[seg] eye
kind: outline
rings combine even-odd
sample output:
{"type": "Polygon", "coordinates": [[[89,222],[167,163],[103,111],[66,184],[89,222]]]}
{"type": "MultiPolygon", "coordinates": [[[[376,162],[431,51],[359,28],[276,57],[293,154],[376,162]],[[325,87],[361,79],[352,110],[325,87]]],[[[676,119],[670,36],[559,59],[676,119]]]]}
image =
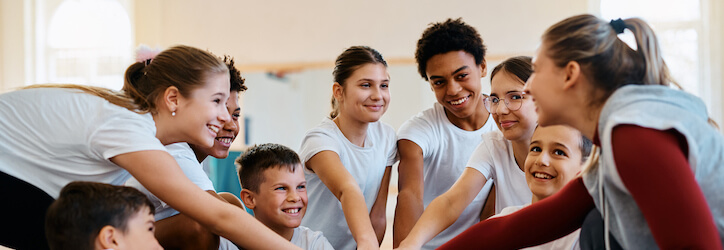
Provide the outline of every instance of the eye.
{"type": "Polygon", "coordinates": [[[439,86],[444,84],[444,81],[438,80],[434,81],[432,81],[432,84],[435,86],[439,86]]]}
{"type": "Polygon", "coordinates": [[[540,152],[542,151],[540,147],[536,146],[534,146],[530,148],[530,152],[540,152]]]}
{"type": "Polygon", "coordinates": [[[297,186],[297,189],[302,190],[306,189],[306,185],[301,185],[297,186]]]}
{"type": "Polygon", "coordinates": [[[366,88],[368,88],[372,85],[369,83],[363,83],[359,86],[366,88]]]}
{"type": "Polygon", "coordinates": [[[286,190],[286,187],[278,187],[273,190],[286,190]]]}
{"type": "Polygon", "coordinates": [[[509,96],[510,100],[516,100],[523,99],[523,98],[522,94],[516,93],[514,94],[512,94],[509,96]]]}
{"type": "Polygon", "coordinates": [[[240,118],[240,113],[238,112],[236,112],[232,114],[232,119],[236,121],[240,118]]]}
{"type": "Polygon", "coordinates": [[[467,73],[463,73],[456,76],[456,78],[460,80],[465,79],[468,75],[467,73]]]}
{"type": "Polygon", "coordinates": [[[382,88],[388,88],[388,84],[386,83],[384,83],[379,86],[382,88]]]}
{"type": "Polygon", "coordinates": [[[215,98],[213,102],[218,103],[216,104],[221,104],[222,100],[218,98],[216,100],[215,98]]]}
{"type": "Polygon", "coordinates": [[[491,102],[495,104],[497,104],[500,100],[498,97],[492,96],[491,95],[490,100],[491,102]]]}
{"type": "Polygon", "coordinates": [[[555,149],[553,153],[556,155],[563,156],[567,156],[567,154],[562,150],[557,149],[556,151],[555,149]]]}

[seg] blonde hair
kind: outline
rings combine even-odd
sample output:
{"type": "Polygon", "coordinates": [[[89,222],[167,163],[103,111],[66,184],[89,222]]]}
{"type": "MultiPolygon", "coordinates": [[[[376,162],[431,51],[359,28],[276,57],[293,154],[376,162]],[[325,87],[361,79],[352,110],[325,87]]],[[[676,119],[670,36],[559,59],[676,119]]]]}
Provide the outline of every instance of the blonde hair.
{"type": "Polygon", "coordinates": [[[557,23],[550,27],[542,36],[544,45],[547,46],[547,54],[558,67],[563,67],[572,61],[579,62],[582,70],[596,89],[602,90],[603,96],[596,100],[592,100],[592,104],[601,104],[617,89],[627,84],[650,85],[679,86],[671,76],[662,55],[657,37],[647,23],[638,18],[631,18],[620,21],[633,33],[638,48],[634,50],[618,38],[618,34],[609,22],[598,18],[592,15],[585,14],[571,17],[557,23]]]}

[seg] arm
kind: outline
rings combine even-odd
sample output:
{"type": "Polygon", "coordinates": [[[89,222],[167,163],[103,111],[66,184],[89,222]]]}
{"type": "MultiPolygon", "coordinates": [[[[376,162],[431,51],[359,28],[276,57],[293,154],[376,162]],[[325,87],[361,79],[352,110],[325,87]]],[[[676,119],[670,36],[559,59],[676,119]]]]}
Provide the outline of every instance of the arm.
{"type": "Polygon", "coordinates": [[[663,131],[639,127],[632,125],[621,125],[614,128],[612,138],[613,155],[617,170],[624,184],[636,202],[647,222],[654,238],[661,249],[691,249],[722,248],[722,243],[707,202],[695,178],[684,152],[688,152],[685,138],[675,130],[663,131]]]}
{"type": "Polygon", "coordinates": [[[385,234],[386,226],[386,207],[388,195],[389,186],[391,175],[391,166],[387,166],[385,170],[381,183],[378,194],[370,212],[370,217],[373,228],[377,237],[378,243],[381,244],[383,240],[385,234]]]}
{"type": "Polygon", "coordinates": [[[483,221],[489,218],[494,215],[495,215],[495,209],[496,191],[496,187],[494,184],[491,189],[484,205],[481,212],[480,217],[480,221],[483,221]]]}
{"type": "MultiPolygon", "coordinates": [[[[155,235],[160,244],[165,248],[170,249],[214,249],[218,248],[219,242],[219,236],[213,233],[196,221],[189,217],[181,213],[155,222],[155,235]]],[[[217,198],[221,199],[213,190],[207,190],[206,192],[217,198]]]]}
{"type": "Polygon", "coordinates": [[[482,173],[472,168],[465,168],[461,176],[448,191],[433,200],[429,205],[411,231],[407,238],[401,242],[400,248],[405,248],[418,249],[438,234],[455,222],[463,211],[472,201],[483,187],[487,180],[482,173]]]}
{"type": "Polygon", "coordinates": [[[322,151],[310,158],[305,164],[305,166],[316,173],[320,179],[335,196],[340,201],[346,221],[354,238],[357,243],[359,249],[378,249],[379,245],[376,235],[371,223],[364,197],[359,187],[357,182],[350,173],[346,170],[337,154],[332,151],[322,151]]]}
{"type": "Polygon", "coordinates": [[[247,213],[242,213],[237,207],[211,196],[191,182],[183,173],[178,166],[174,158],[165,152],[154,150],[139,151],[118,155],[109,159],[114,163],[125,169],[152,193],[180,212],[190,217],[211,231],[228,239],[245,248],[257,249],[262,248],[289,249],[300,249],[263,225],[247,213]]]}
{"type": "Polygon", "coordinates": [[[398,152],[400,157],[399,168],[399,178],[398,182],[399,190],[394,218],[393,229],[393,243],[394,247],[399,246],[400,242],[405,239],[413,227],[424,211],[423,199],[424,189],[423,164],[423,154],[422,150],[418,145],[411,141],[403,139],[398,141],[398,152]]]}
{"type": "Polygon", "coordinates": [[[556,194],[518,211],[510,215],[488,219],[473,226],[437,249],[471,249],[476,248],[499,249],[518,249],[538,245],[565,236],[580,227],[589,211],[594,208],[594,203],[580,177],[571,181],[556,194]]]}

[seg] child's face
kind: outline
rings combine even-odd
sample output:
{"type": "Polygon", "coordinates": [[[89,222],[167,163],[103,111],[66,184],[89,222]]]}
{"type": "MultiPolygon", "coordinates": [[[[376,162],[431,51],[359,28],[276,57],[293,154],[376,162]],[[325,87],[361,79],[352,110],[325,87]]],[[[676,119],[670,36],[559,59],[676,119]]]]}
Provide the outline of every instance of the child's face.
{"type": "Polygon", "coordinates": [[[131,217],[129,219],[127,223],[127,230],[124,234],[122,231],[118,238],[116,238],[119,250],[150,250],[163,249],[159,244],[154,235],[154,217],[150,212],[150,208],[144,207],[131,217]]]}
{"type": "Polygon", "coordinates": [[[538,197],[538,200],[542,199],[554,194],[563,187],[566,183],[574,178],[581,169],[582,152],[580,151],[581,135],[578,131],[570,127],[561,125],[553,125],[555,126],[539,127],[535,130],[531,140],[530,149],[525,162],[525,171],[527,183],[534,197],[538,197]]]}
{"type": "Polygon", "coordinates": [[[437,100],[453,117],[448,116],[448,118],[459,119],[464,119],[477,114],[482,106],[482,92],[481,79],[486,73],[484,61],[480,66],[476,64],[474,56],[464,51],[452,51],[442,54],[438,54],[431,57],[427,62],[426,73],[437,100]]]}
{"type": "Polygon", "coordinates": [[[367,63],[357,69],[346,79],[344,88],[334,88],[335,96],[339,102],[340,106],[340,113],[363,122],[377,122],[387,110],[390,100],[389,85],[390,81],[386,66],[380,63],[367,63]]]}
{"type": "Polygon", "coordinates": [[[254,196],[255,201],[253,209],[256,218],[264,224],[272,229],[295,228],[299,226],[306,210],[307,201],[306,182],[301,164],[297,164],[294,172],[291,172],[287,166],[277,167],[273,167],[264,171],[264,182],[260,183],[259,191],[254,196]]]}
{"type": "Polygon", "coordinates": [[[530,97],[522,94],[525,83],[514,75],[504,70],[502,70],[492,78],[490,99],[499,98],[498,104],[490,103],[490,112],[500,130],[507,140],[516,141],[523,140],[527,142],[531,137],[536,126],[538,117],[536,113],[534,104],[530,97]]]}

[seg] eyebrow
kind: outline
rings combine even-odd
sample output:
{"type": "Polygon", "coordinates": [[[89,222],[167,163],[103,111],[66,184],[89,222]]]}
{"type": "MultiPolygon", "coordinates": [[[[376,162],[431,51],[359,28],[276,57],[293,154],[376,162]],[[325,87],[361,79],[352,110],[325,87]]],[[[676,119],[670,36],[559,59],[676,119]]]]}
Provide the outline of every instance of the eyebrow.
{"type": "Polygon", "coordinates": [[[570,149],[567,145],[560,143],[557,142],[553,144],[555,144],[555,145],[563,147],[568,150],[570,150],[570,149]]]}
{"type": "MultiPolygon", "coordinates": [[[[465,65],[461,67],[452,72],[452,76],[453,75],[465,69],[469,68],[469,66],[465,65]]],[[[443,78],[442,76],[438,76],[434,75],[429,77],[430,79],[439,78],[443,78]]]]}

